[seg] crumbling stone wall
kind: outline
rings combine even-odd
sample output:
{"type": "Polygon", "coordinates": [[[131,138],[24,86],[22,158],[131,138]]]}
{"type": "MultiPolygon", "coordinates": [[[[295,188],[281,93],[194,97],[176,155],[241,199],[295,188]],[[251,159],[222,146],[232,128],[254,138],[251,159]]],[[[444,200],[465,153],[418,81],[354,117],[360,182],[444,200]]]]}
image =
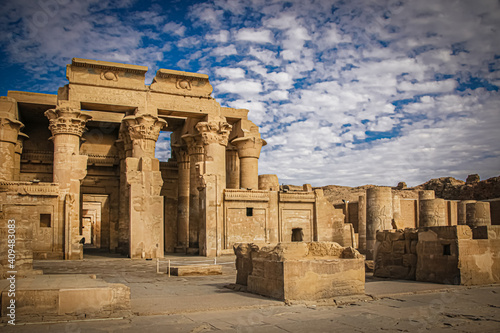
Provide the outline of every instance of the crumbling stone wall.
{"type": "Polygon", "coordinates": [[[260,248],[254,244],[241,244],[235,245],[234,250],[236,255],[237,279],[238,284],[246,284],[249,292],[263,295],[282,300],[316,300],[330,298],[337,296],[360,294],[364,293],[365,274],[364,269],[364,257],[352,247],[343,247],[333,242],[296,242],[294,243],[284,243],[260,248]]]}
{"type": "Polygon", "coordinates": [[[397,230],[391,230],[381,231],[377,233],[376,238],[374,276],[398,279],[415,280],[415,276],[417,264],[417,250],[418,234],[417,229],[413,229],[397,230]]]}

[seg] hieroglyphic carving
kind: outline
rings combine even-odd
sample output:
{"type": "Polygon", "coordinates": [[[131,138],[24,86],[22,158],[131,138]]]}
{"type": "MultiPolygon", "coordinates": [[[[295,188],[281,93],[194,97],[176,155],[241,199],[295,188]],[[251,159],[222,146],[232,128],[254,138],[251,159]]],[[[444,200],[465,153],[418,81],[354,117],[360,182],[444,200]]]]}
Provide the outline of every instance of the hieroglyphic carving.
{"type": "Polygon", "coordinates": [[[236,201],[269,201],[269,191],[257,190],[247,190],[229,189],[225,189],[224,194],[225,192],[225,200],[236,201]]]}

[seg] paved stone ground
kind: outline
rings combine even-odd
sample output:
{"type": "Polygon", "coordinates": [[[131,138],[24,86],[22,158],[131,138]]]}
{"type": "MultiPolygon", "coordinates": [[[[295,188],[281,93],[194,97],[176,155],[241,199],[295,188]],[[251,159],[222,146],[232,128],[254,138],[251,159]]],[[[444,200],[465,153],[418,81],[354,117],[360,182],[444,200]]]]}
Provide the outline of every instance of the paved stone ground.
{"type": "MultiPolygon", "coordinates": [[[[229,290],[223,286],[235,282],[234,256],[218,258],[218,264],[223,264],[223,275],[203,277],[168,277],[166,273],[156,274],[156,261],[131,260],[87,255],[84,261],[35,261],[35,268],[42,269],[47,274],[94,274],[108,282],[124,283],[131,288],[132,308],[133,315],[126,318],[49,323],[36,323],[12,326],[0,326],[2,332],[145,332],[318,332],[500,332],[500,286],[469,287],[377,279],[367,274],[366,292],[368,296],[339,298],[336,303],[315,303],[286,305],[282,302],[246,293],[229,290]]],[[[166,261],[170,259],[172,263],[186,264],[209,259],[201,257],[177,256],[167,256],[160,265],[161,271],[166,272],[166,261]]]]}

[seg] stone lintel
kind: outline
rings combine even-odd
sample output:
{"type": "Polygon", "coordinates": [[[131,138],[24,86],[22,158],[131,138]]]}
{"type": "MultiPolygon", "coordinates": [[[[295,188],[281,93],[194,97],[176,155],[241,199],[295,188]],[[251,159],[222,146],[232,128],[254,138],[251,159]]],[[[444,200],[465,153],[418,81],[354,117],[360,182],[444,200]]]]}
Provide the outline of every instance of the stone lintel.
{"type": "Polygon", "coordinates": [[[51,106],[55,107],[57,104],[57,94],[50,94],[38,93],[18,91],[8,91],[8,97],[14,98],[18,103],[34,104],[51,106]]]}
{"type": "Polygon", "coordinates": [[[280,191],[279,196],[279,201],[282,202],[315,202],[316,200],[316,196],[314,192],[305,192],[285,193],[281,193],[280,191]]]}
{"type": "Polygon", "coordinates": [[[85,59],[73,58],[72,64],[68,65],[66,75],[70,85],[75,84],[109,87],[126,89],[141,90],[145,91],[146,87],[144,82],[146,73],[148,68],[144,66],[125,64],[110,62],[85,59]]]}
{"type": "Polygon", "coordinates": [[[247,120],[248,118],[248,114],[249,110],[247,109],[238,109],[227,107],[221,107],[221,114],[229,120],[227,121],[239,119],[243,119],[247,120]]]}
{"type": "Polygon", "coordinates": [[[151,90],[161,92],[178,95],[192,96],[210,98],[213,88],[209,82],[209,78],[207,74],[192,73],[180,71],[164,69],[159,69],[150,87],[151,90]]]}

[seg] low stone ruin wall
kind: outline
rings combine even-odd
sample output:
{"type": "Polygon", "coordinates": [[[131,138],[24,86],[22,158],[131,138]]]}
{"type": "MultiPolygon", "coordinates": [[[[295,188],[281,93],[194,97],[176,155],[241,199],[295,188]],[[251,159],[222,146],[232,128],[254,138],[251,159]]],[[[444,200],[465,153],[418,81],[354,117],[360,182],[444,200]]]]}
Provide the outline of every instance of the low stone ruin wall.
{"type": "Polygon", "coordinates": [[[347,295],[364,294],[365,273],[364,268],[364,257],[351,247],[343,247],[333,242],[296,242],[292,243],[280,243],[276,245],[259,248],[256,244],[243,243],[234,246],[236,257],[237,279],[236,284],[247,285],[247,291],[285,301],[296,300],[305,301],[325,299],[347,295]]]}
{"type": "Polygon", "coordinates": [[[448,284],[477,285],[500,283],[500,226],[481,226],[471,227],[467,225],[426,227],[417,230],[409,229],[377,232],[376,254],[374,276],[401,279],[448,284]]]}
{"type": "Polygon", "coordinates": [[[378,232],[376,236],[374,276],[399,279],[415,280],[417,263],[417,248],[418,236],[417,229],[407,229],[403,230],[378,232]]]}

